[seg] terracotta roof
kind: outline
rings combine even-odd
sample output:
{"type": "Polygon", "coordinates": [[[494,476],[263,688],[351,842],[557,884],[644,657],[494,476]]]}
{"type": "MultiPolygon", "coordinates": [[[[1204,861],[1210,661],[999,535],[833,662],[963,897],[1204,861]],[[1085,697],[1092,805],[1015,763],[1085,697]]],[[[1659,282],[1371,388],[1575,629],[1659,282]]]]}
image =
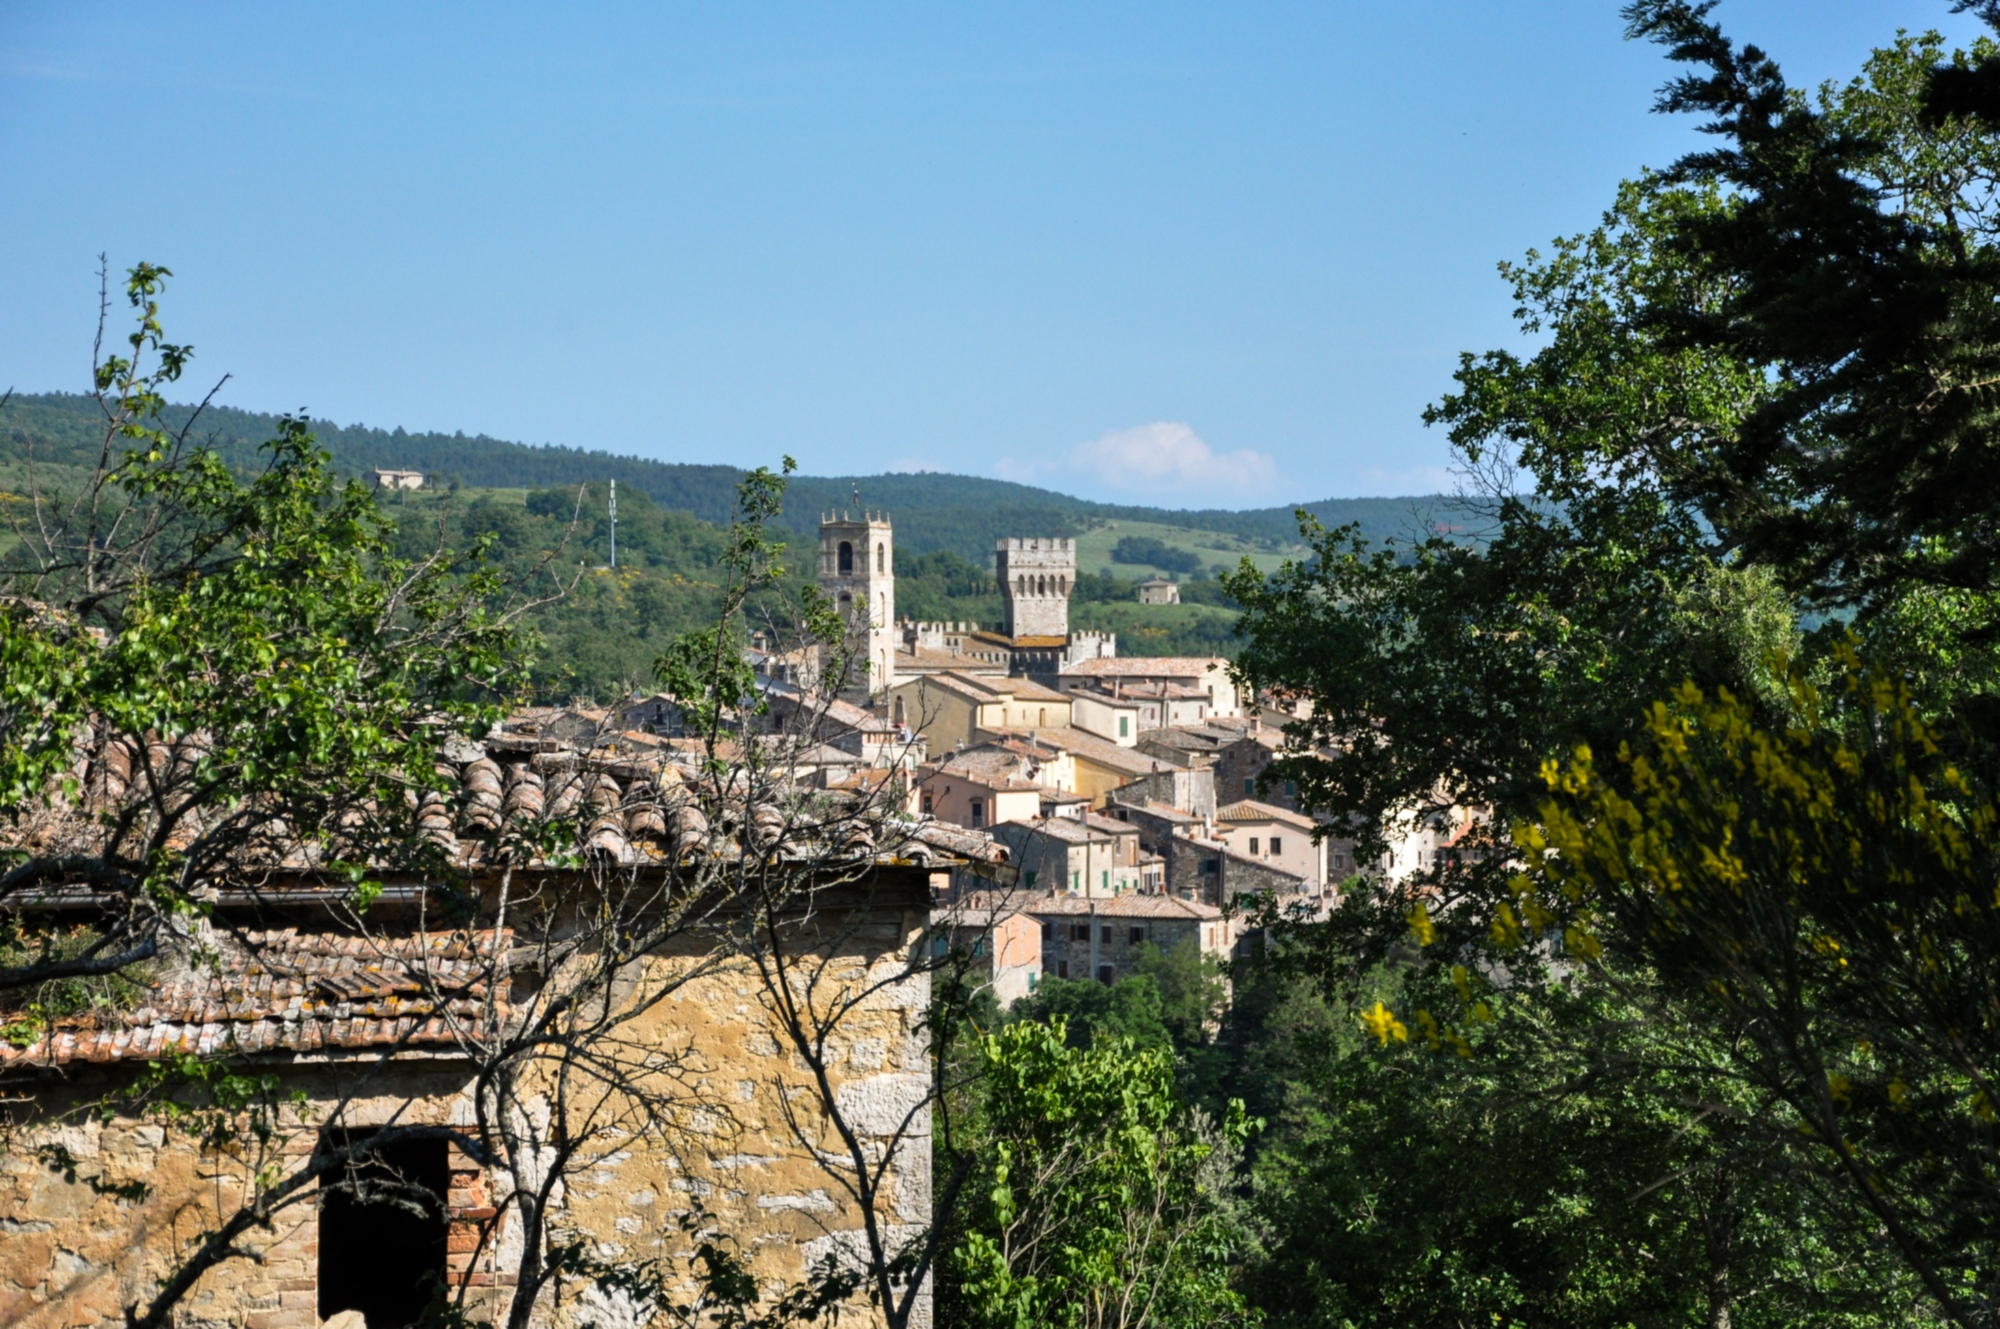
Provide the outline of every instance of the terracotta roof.
{"type": "Polygon", "coordinates": [[[1092,898],[1059,893],[1042,897],[1024,899],[1020,907],[1034,916],[1087,916],[1094,910],[1101,917],[1158,918],[1208,921],[1222,919],[1221,909],[1203,902],[1184,900],[1174,896],[1133,894],[1092,898]]]}
{"type": "Polygon", "coordinates": [[[1188,683],[1166,679],[1143,678],[1117,681],[1116,691],[1109,683],[1092,678],[1078,679],[1067,679],[1072,695],[1081,695],[1112,704],[1133,704],[1145,701],[1176,700],[1192,700],[1205,701],[1210,697],[1207,689],[1188,683]]]}
{"type": "Polygon", "coordinates": [[[1081,820],[1093,829],[1112,834],[1123,835],[1138,835],[1138,828],[1130,823],[1101,815],[1095,812],[1086,812],[1081,820]]]}
{"type": "Polygon", "coordinates": [[[1011,678],[1006,681],[1005,690],[1011,693],[1016,700],[1045,701],[1058,701],[1067,703],[1070,699],[1067,694],[1052,689],[1025,678],[1011,678]]]}
{"type": "MultiPolygon", "coordinates": [[[[178,958],[133,1009],[84,1021],[63,1021],[25,1049],[0,1041],[0,1068],[154,1059],[174,1051],[214,1055],[411,1047],[449,1050],[483,1018],[496,935],[490,931],[374,937],[286,929],[214,938],[215,962],[178,958]]],[[[508,1013],[504,992],[495,1004],[496,1015],[508,1013]]]]}
{"type": "Polygon", "coordinates": [[[926,687],[940,687],[981,702],[996,702],[1004,700],[1069,702],[1069,696],[1023,678],[975,675],[959,670],[949,670],[912,681],[926,687]]]}
{"type": "MultiPolygon", "coordinates": [[[[671,864],[692,853],[761,852],[779,840],[805,851],[823,826],[854,857],[899,861],[960,852],[927,841],[924,827],[871,816],[862,821],[842,816],[839,807],[816,807],[780,778],[746,809],[740,788],[718,794],[699,772],[706,755],[700,740],[667,738],[619,727],[611,712],[582,708],[538,708],[513,714],[479,740],[453,735],[439,747],[433,776],[446,788],[415,790],[417,831],[457,867],[472,871],[491,865],[494,844],[505,826],[577,817],[583,852],[626,865],[671,864]],[[719,803],[721,829],[711,827],[719,803]]],[[[0,849],[24,849],[39,855],[89,858],[98,852],[106,813],[145,796],[136,761],[164,770],[196,746],[192,738],[135,754],[121,742],[106,743],[77,766],[79,800],[54,799],[0,831],[0,849]]],[[[262,846],[242,859],[246,869],[312,873],[358,851],[344,840],[329,844],[291,840],[262,846]]],[[[766,749],[786,740],[760,736],[766,749]]],[[[735,745],[723,743],[718,753],[729,758],[735,745]]],[[[807,767],[818,745],[806,745],[807,767]]]]}
{"type": "Polygon", "coordinates": [[[1080,661],[1063,670],[1064,677],[1203,677],[1212,670],[1226,669],[1227,661],[1219,657],[1111,657],[1080,661]]]}
{"type": "Polygon", "coordinates": [[[1160,801],[1149,799],[1141,803],[1120,803],[1114,798],[1112,806],[1127,808],[1174,823],[1201,824],[1204,819],[1189,812],[1160,801]]]}
{"type": "Polygon", "coordinates": [[[1245,799],[1227,805],[1219,809],[1215,818],[1219,822],[1278,821],[1310,831],[1317,829],[1317,824],[1310,818],[1284,808],[1255,800],[1245,799]]]}
{"type": "Polygon", "coordinates": [[[1131,776],[1150,774],[1168,768],[1165,762],[1073,728],[1031,728],[1025,729],[983,731],[999,737],[1021,736],[1131,776]]]}
{"type": "Polygon", "coordinates": [[[1063,817],[1052,817],[1029,821],[1013,821],[998,823],[993,829],[997,831],[1002,827],[1010,827],[1067,843],[1085,843],[1104,840],[1106,832],[1091,827],[1076,819],[1063,817]]]}

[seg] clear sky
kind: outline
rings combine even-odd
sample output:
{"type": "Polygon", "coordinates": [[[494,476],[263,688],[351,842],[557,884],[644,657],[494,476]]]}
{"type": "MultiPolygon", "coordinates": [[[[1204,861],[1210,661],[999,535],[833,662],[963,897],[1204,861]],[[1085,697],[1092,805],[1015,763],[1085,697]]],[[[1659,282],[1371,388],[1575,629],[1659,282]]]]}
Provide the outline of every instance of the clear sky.
{"type": "MultiPolygon", "coordinates": [[[[201,385],[228,371],[227,404],[689,460],[757,464],[790,452],[813,474],[925,468],[1004,476],[1107,499],[1224,507],[1430,489],[1444,483],[1445,446],[1418,413],[1445,389],[1458,351],[1510,343],[1509,305],[1494,262],[1594,222],[1618,180],[1698,142],[1688,125],[1649,113],[1668,67],[1654,47],[1624,42],[1615,0],[1324,0],[1308,4],[281,4],[0,4],[0,388],[84,388],[100,250],[117,270],[141,258],[173,267],[168,331],[195,344],[201,385]]],[[[1968,38],[1983,29],[1942,0],[1726,0],[1723,23],[1777,53],[1795,83],[1847,75],[1900,25],[1968,38]]]]}

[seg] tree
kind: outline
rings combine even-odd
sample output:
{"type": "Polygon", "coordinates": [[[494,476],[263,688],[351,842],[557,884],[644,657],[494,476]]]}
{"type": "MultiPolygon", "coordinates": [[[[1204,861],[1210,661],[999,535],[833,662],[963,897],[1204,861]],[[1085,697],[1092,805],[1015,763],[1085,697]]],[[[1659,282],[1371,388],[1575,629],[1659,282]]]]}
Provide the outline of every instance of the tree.
{"type": "Polygon", "coordinates": [[[1492,931],[1501,948],[1561,933],[1564,951],[1585,963],[1604,953],[1600,933],[1658,968],[1665,982],[1737,1034],[1722,1063],[1777,1106],[1773,1143],[1805,1152],[1849,1206],[1874,1223],[1955,1324],[2000,1323],[2000,1185],[2000,800],[1961,772],[1898,682],[1851,661],[1832,693],[1795,677],[1799,722],[1771,728],[1732,695],[1686,687],[1648,713],[1646,735],[1603,764],[1585,747],[1549,776],[1551,794],[1536,822],[1516,831],[1530,867],[1492,931]]]}
{"type": "Polygon", "coordinates": [[[87,892],[101,919],[87,934],[10,935],[14,961],[0,967],[0,991],[114,973],[155,955],[165,930],[200,910],[203,890],[247,883],[290,855],[387,864],[423,858],[412,815],[417,797],[434,788],[432,752],[451,730],[491,717],[512,689],[512,612],[492,607],[500,588],[470,555],[438,547],[413,560],[390,554],[391,526],[359,483],[337,484],[302,420],[285,418],[260,473],[241,477],[193,439],[198,413],[173,432],[163,426],[164,390],[182,376],[192,349],[166,341],[157,313],[167,270],[143,263],[131,270],[125,294],[137,317],[128,356],[98,355],[94,379],[104,425],[94,466],[45,474],[30,464],[26,496],[8,508],[16,543],[4,560],[10,593],[0,611],[0,815],[7,820],[0,902],[15,905],[68,889],[87,892]],[[68,815],[81,803],[94,810],[87,821],[68,815]]]}
{"type": "MultiPolygon", "coordinates": [[[[1670,232],[1669,249],[1716,276],[1720,297],[1710,302],[1660,299],[1644,311],[1670,347],[1722,355],[1769,384],[1752,408],[1726,429],[1704,431],[1689,451],[1704,462],[1680,472],[1682,490],[1746,558],[1782,570],[1789,586],[1819,603],[1869,606],[1912,583],[1981,592],[2000,590],[2000,543],[1993,534],[1996,418],[1984,387],[2000,364],[2000,253],[1994,246],[1994,187],[2000,152],[1988,122],[1928,93],[1941,45],[1907,38],[1872,58],[1864,79],[1814,104],[1788,87],[1776,63],[1756,46],[1735,46],[1707,16],[1712,5],[1676,0],[1638,0],[1625,8],[1633,35],[1659,41],[1674,59],[1699,68],[1667,85],[1658,109],[1703,114],[1723,146],[1683,157],[1670,176],[1728,192],[1732,206],[1687,217],[1670,232]]],[[[1993,58],[1994,48],[1985,42],[1948,62],[1960,77],[1993,58]]]]}
{"type": "MultiPolygon", "coordinates": [[[[1983,126],[1928,104],[1935,67],[1985,67],[1991,46],[1945,60],[1936,38],[1906,38],[1871,58],[1861,78],[1810,101],[1787,90],[1762,52],[1730,47],[1697,6],[1652,3],[1630,9],[1637,34],[1661,36],[1715,75],[1670,88],[1668,106],[1712,108],[1731,147],[1626,185],[1601,228],[1506,269],[1537,352],[1464,357],[1456,391],[1433,409],[1476,487],[1477,538],[1370,552],[1347,535],[1308,528],[1316,558],[1229,585],[1246,610],[1245,674],[1313,703],[1270,778],[1297,781],[1302,800],[1363,834],[1455,804],[1490,815],[1458,860],[1396,890],[1357,890],[1348,917],[1297,938],[1326,973],[1386,965],[1402,985],[1350,1013],[1385,1043],[1451,1062],[1503,1059],[1456,1081],[1484,1111],[1516,1113],[1536,1093],[1567,1110],[1618,1084],[1623,1116],[1702,1139],[1724,1121],[1773,1169],[1739,1168],[1733,1202],[1751,1226],[1814,1212],[1815,1241],[1792,1248],[1801,1288],[1854,1275],[1856,1290],[1922,1285],[1929,1314],[1980,1324],[1987,1313],[1963,1271],[1987,1268],[1985,1198],[1947,1189],[1987,1165],[1981,1149],[1931,1133],[1924,1168],[1891,1151],[1879,1184],[1835,1166],[1847,1118],[1827,1108],[1805,1149],[1791,1100],[1857,1070],[1845,1064],[1853,996],[1805,977],[1846,957],[1849,984],[1902,991],[1898,967],[1813,949],[1842,930],[1808,927],[1810,882],[1786,877],[1785,845],[1818,843],[1812,809],[1760,787],[1773,770],[1747,736],[1797,734],[1819,765],[1855,739],[1801,706],[1799,684],[1773,657],[1791,649],[1816,678],[1846,677],[1842,628],[1800,634],[1801,607],[1852,607],[1863,644],[1899,670],[1874,723],[1886,735],[1945,718],[1932,740],[1970,782],[1991,763],[1990,727],[1979,724],[1992,676],[1989,486],[1957,467],[1992,446],[1980,376],[1988,354],[1991,143],[1983,126]],[[1698,757],[1674,776],[1702,816],[1638,798],[1632,770],[1608,780],[1633,809],[1569,806],[1570,852],[1520,872],[1551,810],[1548,774],[1582,751],[1564,798],[1610,769],[1608,754],[1655,754],[1666,712],[1698,757]],[[1610,881],[1606,845],[1630,849],[1642,826],[1683,856],[1617,877],[1625,904],[1579,923],[1580,863],[1610,881]],[[1662,911],[1677,869],[1740,893],[1685,938],[1662,911]],[[1617,1055],[1631,1047],[1670,1050],[1672,1076],[1617,1078],[1617,1055]],[[1556,1018],[1581,993],[1631,1029],[1556,1018]],[[1874,1225],[1902,1269],[1862,1259],[1857,1234],[1874,1225]],[[1770,858],[1743,881],[1723,871],[1751,852],[1770,858]]],[[[1820,856],[1851,910],[1898,908],[1891,872],[1948,893],[1916,912],[1985,898],[1918,840],[1894,834],[1820,856]],[[1876,876],[1832,870],[1880,851],[1876,876]]],[[[1933,939],[1973,973],[1993,968],[1980,905],[1933,939]]],[[[1370,1139],[1418,1129],[1425,1099],[1381,1078],[1369,1095],[1401,1104],[1370,1139]]],[[[1977,1120],[1970,1060],[1925,1062],[1977,1120]]],[[[1389,1212],[1413,1213],[1410,1178],[1366,1169],[1389,1212]]],[[[1892,819],[1921,802],[1884,770],[1879,790],[1892,819]]],[[[1671,1162],[1641,1132],[1614,1151],[1619,1161],[1671,1162]]],[[[1874,916],[1877,934],[1918,946],[1914,924],[1874,916]]],[[[1727,1151],[1694,1158],[1709,1175],[1732,1175],[1727,1151]]],[[[1888,1108],[1883,1118],[1914,1143],[1920,1125],[1888,1108]]],[[[1489,1194],[1448,1190],[1475,1217],[1489,1194]]]]}
{"type": "Polygon", "coordinates": [[[1173,1089],[1171,1056],[1163,1049],[1139,1050],[1126,1040],[1107,1038],[1086,1049],[1070,1047],[1064,1022],[1017,1021],[984,1041],[987,1080],[982,1093],[982,1145],[962,1237],[951,1256],[967,1323],[1001,1326],[1209,1326],[1245,1321],[1248,1312],[1226,1277],[1226,1264],[1241,1235],[1231,1231],[1218,1196],[1232,1158],[1252,1131],[1238,1102],[1218,1125],[1184,1115],[1173,1089]]]}
{"type": "Polygon", "coordinates": [[[1256,1202],[1267,1238],[1253,1259],[1245,1290],[1275,1325],[1454,1325],[1677,1326],[1899,1325],[1928,1322],[1919,1290],[1846,1207],[1829,1202],[1822,1177],[1769,1136],[1759,1090],[1738,1080],[1721,1047],[1729,1032],[1626,970],[1587,984],[1536,981],[1531,958],[1511,953],[1499,969],[1486,949],[1465,952],[1466,932],[1441,919],[1421,965],[1343,962],[1334,948],[1285,940],[1270,962],[1278,980],[1319,992],[1336,1018],[1309,1029],[1284,1109],[1256,1159],[1256,1202]]]}

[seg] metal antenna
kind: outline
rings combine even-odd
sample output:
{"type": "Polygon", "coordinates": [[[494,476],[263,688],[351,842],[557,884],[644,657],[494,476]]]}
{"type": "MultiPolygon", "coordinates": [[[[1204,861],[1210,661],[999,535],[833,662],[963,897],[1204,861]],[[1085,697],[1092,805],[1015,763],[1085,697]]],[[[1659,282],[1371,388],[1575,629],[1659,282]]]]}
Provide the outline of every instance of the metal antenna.
{"type": "Polygon", "coordinates": [[[616,566],[616,482],[614,478],[609,484],[608,511],[610,530],[610,567],[615,570],[616,566]]]}

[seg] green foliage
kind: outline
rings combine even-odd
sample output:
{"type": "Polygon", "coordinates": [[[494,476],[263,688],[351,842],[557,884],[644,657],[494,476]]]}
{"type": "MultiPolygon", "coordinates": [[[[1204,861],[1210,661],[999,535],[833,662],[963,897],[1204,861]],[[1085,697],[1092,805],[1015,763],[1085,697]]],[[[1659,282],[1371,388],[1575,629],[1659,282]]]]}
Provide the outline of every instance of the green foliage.
{"type": "MultiPolygon", "coordinates": [[[[813,544],[822,514],[850,507],[857,488],[868,508],[892,512],[899,547],[908,554],[947,550],[979,567],[989,567],[996,538],[1023,535],[1077,535],[1104,521],[1154,522],[1239,536],[1277,550],[1295,542],[1293,508],[1181,511],[1097,503],[1025,485],[974,477],[933,473],[899,473],[873,476],[795,477],[779,522],[794,543],[813,544]]],[[[308,424],[345,475],[380,467],[421,470],[438,482],[481,489],[557,489],[573,494],[580,485],[598,493],[609,480],[618,480],[622,503],[630,494],[644,494],[663,510],[676,510],[718,527],[728,524],[743,471],[738,467],[661,462],[596,450],[515,444],[482,436],[385,430],[312,419],[308,424]]],[[[91,466],[96,454],[97,406],[90,396],[54,393],[18,396],[0,410],[0,475],[12,474],[31,450],[39,467],[91,466]]],[[[1306,505],[1318,518],[1331,523],[1355,521],[1380,538],[1401,535],[1424,524],[1414,513],[1449,510],[1446,500],[1430,499],[1329,499],[1306,505]]],[[[277,417],[212,405],[201,413],[200,436],[231,467],[248,470],[258,464],[258,445],[276,431],[277,417]]],[[[193,412],[187,406],[169,406],[162,417],[170,430],[180,428],[193,412]]]]}
{"type": "Polygon", "coordinates": [[[1758,1095],[1715,1067],[1702,1027],[1599,986],[1501,994],[1476,973],[1462,978],[1442,964],[1418,972],[1324,966],[1322,951],[1294,956],[1341,1017],[1342,1028],[1313,1027],[1291,1082],[1287,1110],[1257,1162],[1257,1205],[1269,1238],[1247,1274],[1246,1291],[1274,1325],[1361,1329],[1451,1329],[1466,1324],[1622,1329],[1626,1326],[1887,1326],[1924,1323],[1911,1288],[1867,1232],[1828,1208],[1810,1173],[1793,1170],[1752,1125],[1758,1095]],[[1485,1021],[1468,1017],[1465,1056],[1415,1021],[1382,1044],[1354,1038],[1383,996],[1405,1008],[1461,1009],[1456,978],[1488,1009],[1485,1021]]]}
{"type": "Polygon", "coordinates": [[[1148,565],[1170,573],[1193,573],[1201,570],[1202,564],[1199,556],[1189,551],[1173,548],[1156,538],[1143,536],[1124,536],[1119,539],[1111,552],[1113,562],[1124,564],[1148,565]]]}
{"type": "Polygon", "coordinates": [[[1110,985],[1087,979],[1068,980],[1044,976],[1030,995],[1017,1001],[1008,1014],[1015,1020],[1062,1026],[1073,1046],[1086,1050],[1106,1041],[1119,1041],[1147,1051],[1171,1049],[1172,1039],[1165,1022],[1160,983],[1150,974],[1126,974],[1110,985]]]}
{"type": "Polygon", "coordinates": [[[1303,1022],[1288,1048],[1259,1052],[1295,1069],[1259,1174],[1273,1238],[1256,1286],[1276,1317],[1306,1323],[1995,1323],[1991,1106],[1994,925],[1985,774],[1993,768],[1993,490],[1966,469],[1991,463],[1992,145],[1983,126],[1925,109],[1932,64],[1967,65],[1930,37],[1903,39],[1816,103],[1789,93],[1761,53],[1729,47],[1695,5],[1649,2],[1629,13],[1711,74],[1670,88],[1668,105],[1711,110],[1725,146],[1624,186],[1601,227],[1503,269],[1536,351],[1464,357],[1455,391],[1429,413],[1482,487],[1479,538],[1386,549],[1306,523],[1314,555],[1261,579],[1247,568],[1227,580],[1245,610],[1245,673],[1313,703],[1278,771],[1320,812],[1374,828],[1450,803],[1491,813],[1454,861],[1399,889],[1355,889],[1334,922],[1282,931],[1346,1031],[1303,1022]],[[1841,624],[1802,634],[1802,608],[1853,605],[1857,640],[1894,670],[1862,685],[1841,624]]]}
{"type": "MultiPolygon", "coordinates": [[[[0,1039],[17,1048],[27,1048],[61,1023],[95,1020],[132,1008],[143,995],[151,975],[150,965],[136,964],[110,973],[75,975],[43,981],[14,992],[0,1007],[0,1039]]],[[[0,968],[30,972],[49,970],[54,963],[86,956],[101,939],[99,930],[83,925],[35,926],[16,915],[0,918],[0,968]]]]}
{"type": "Polygon", "coordinates": [[[227,882],[255,869],[257,858],[301,843],[379,863],[418,863],[422,856],[405,817],[405,795],[433,782],[433,750],[452,728],[475,728],[510,697],[516,637],[491,605],[502,588],[479,554],[434,547],[422,558],[396,556],[394,528],[360,484],[338,482],[304,422],[286,417],[263,447],[263,468],[245,477],[164,426],[162,393],[183,371],[190,351],[163,338],[156,304],[167,272],[144,264],[132,269],[126,295],[136,315],[130,356],[108,356],[95,370],[104,424],[96,468],[75,493],[32,492],[2,570],[12,593],[0,608],[0,816],[32,816],[50,792],[76,797],[87,753],[96,781],[115,781],[125,796],[100,818],[91,847],[51,857],[11,850],[0,893],[83,881],[100,892],[113,919],[78,955],[45,958],[0,973],[0,987],[108,972],[149,955],[166,916],[198,910],[195,884],[227,882]]]}
{"type": "MultiPolygon", "coordinates": [[[[1662,332],[1668,347],[1733,363],[1766,387],[1740,418],[1721,429],[1699,427],[1679,449],[1673,477],[1731,548],[1782,573],[1788,586],[1820,603],[1869,606],[1911,583],[1985,592],[2000,589],[2000,542],[1992,469],[2000,459],[2000,418],[1987,387],[2000,367],[2000,257],[1994,226],[2000,144],[1990,121],[1924,104],[1933,67],[1946,58],[1940,39],[1904,37],[1871,57],[1857,80],[1811,101],[1789,89],[1774,60],[1754,46],[1734,46],[1700,6],[1681,0],[1635,0],[1626,10],[1634,34],[1664,44],[1674,59],[1696,67],[1664,90],[1660,109],[1703,114],[1718,145],[1677,162],[1674,176],[1729,195],[1732,206],[1685,217],[1668,229],[1665,248],[1682,266],[1713,274],[1711,298],[1648,292],[1642,319],[1662,332]]],[[[1996,46],[1984,41],[1948,60],[1960,70],[1994,58],[1996,46]]]]}
{"type": "Polygon", "coordinates": [[[1241,1239],[1229,1226],[1218,1191],[1228,1159],[1252,1133],[1239,1102],[1218,1128],[1185,1114],[1174,1092],[1171,1054],[1106,1037],[1084,1050],[1069,1046],[1063,1024],[1021,1021],[986,1039],[982,1123],[986,1138],[970,1186],[973,1201],[948,1269],[966,1323],[1024,1329],[1034,1326],[1210,1326],[1247,1321],[1248,1311],[1226,1281],[1226,1264],[1241,1239]]]}
{"type": "Polygon", "coordinates": [[[2000,893],[2000,799],[1962,773],[1896,680],[1864,670],[1852,656],[1831,693],[1793,676],[1798,724],[1773,729],[1734,696],[1686,687],[1648,713],[1645,735],[1602,765],[1587,748],[1547,774],[1552,794],[1534,824],[1516,829],[1530,868],[1492,922],[1495,943],[1561,932],[1568,952],[1594,958],[1609,946],[1636,952],[1720,1023],[1741,1030],[1729,1063],[1782,1108],[1792,1143],[1828,1174],[1848,1203],[1879,1228],[1960,1324],[1990,1323],[2000,1305],[1995,1236],[2000,1223],[2000,893]]]}

